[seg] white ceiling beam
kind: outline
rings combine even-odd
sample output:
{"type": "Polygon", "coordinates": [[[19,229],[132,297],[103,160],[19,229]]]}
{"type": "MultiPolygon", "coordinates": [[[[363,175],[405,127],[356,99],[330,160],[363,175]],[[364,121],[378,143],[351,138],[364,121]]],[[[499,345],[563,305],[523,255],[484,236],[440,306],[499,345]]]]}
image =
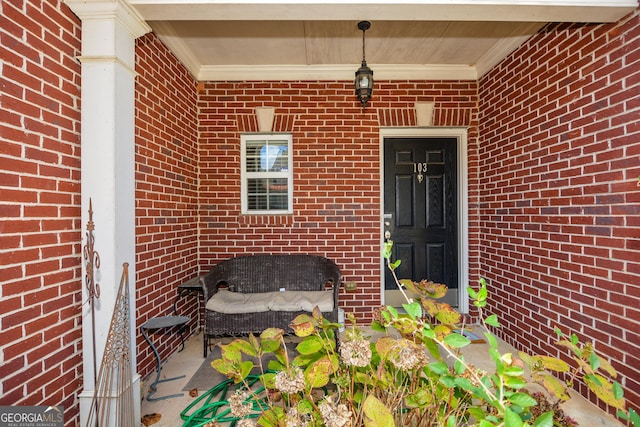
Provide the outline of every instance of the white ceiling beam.
{"type": "MultiPolygon", "coordinates": [[[[281,80],[290,81],[301,80],[324,81],[349,81],[354,79],[355,67],[350,65],[276,65],[244,66],[240,65],[220,66],[213,66],[204,65],[194,74],[199,81],[224,81],[281,80]]],[[[400,65],[384,64],[368,64],[374,71],[374,77],[376,81],[392,80],[477,80],[478,75],[475,67],[463,65],[450,65],[426,64],[422,65],[404,64],[400,65]]]]}
{"type": "Polygon", "coordinates": [[[256,0],[245,1],[219,0],[129,0],[130,4],[148,21],[167,20],[280,20],[366,20],[437,21],[505,21],[536,22],[615,22],[638,7],[637,0],[441,0],[367,0],[357,1],[327,0],[306,0],[290,1],[256,0]]]}

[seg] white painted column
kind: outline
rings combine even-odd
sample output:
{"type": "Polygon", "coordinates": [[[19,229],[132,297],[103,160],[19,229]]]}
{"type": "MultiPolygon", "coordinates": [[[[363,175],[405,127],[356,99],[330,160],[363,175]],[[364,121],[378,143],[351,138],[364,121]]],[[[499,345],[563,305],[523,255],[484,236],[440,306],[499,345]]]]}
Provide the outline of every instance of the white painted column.
{"type": "MultiPolygon", "coordinates": [[[[134,374],[134,403],[135,419],[140,419],[140,378],[136,371],[135,268],[135,209],[134,140],[135,39],[150,31],[149,27],[128,4],[121,0],[65,0],[82,21],[81,90],[81,165],[82,245],[86,244],[86,225],[89,219],[89,200],[92,199],[95,243],[95,249],[100,255],[100,267],[96,274],[96,281],[100,286],[100,296],[95,305],[95,328],[97,368],[99,371],[125,261],[129,265],[130,337],[131,370],[134,374]]],[[[94,329],[90,304],[84,304],[82,310],[83,348],[83,390],[80,396],[81,426],[86,425],[95,388],[93,342],[94,329]]],[[[83,303],[88,299],[87,289],[83,285],[83,303]]],[[[86,261],[83,260],[83,280],[86,273],[86,261]]]]}

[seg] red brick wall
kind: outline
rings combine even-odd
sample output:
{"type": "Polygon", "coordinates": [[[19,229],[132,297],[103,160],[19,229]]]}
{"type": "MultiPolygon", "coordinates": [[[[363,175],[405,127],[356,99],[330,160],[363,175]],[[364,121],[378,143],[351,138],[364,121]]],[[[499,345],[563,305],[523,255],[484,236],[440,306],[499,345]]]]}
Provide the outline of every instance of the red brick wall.
{"type": "MultiPolygon", "coordinates": [[[[619,380],[636,409],[640,406],[640,188],[637,184],[640,168],[640,20],[635,14],[614,25],[550,25],[530,40],[480,81],[480,214],[481,244],[480,261],[482,274],[489,279],[492,304],[490,309],[503,319],[502,337],[514,345],[532,352],[556,353],[552,329],[556,325],[585,339],[595,339],[595,350],[609,358],[621,375],[619,380]]],[[[583,384],[576,387],[588,395],[583,384]]]]}
{"type": "Polygon", "coordinates": [[[0,405],[64,405],[66,425],[73,426],[79,422],[78,394],[82,388],[82,370],[80,313],[81,299],[80,148],[80,65],[75,58],[80,52],[80,22],[61,1],[49,0],[34,2],[16,0],[2,2],[0,46],[1,65],[0,184],[0,405]]]}
{"type": "MultiPolygon", "coordinates": [[[[470,125],[469,146],[474,146],[476,138],[475,110],[477,103],[476,82],[391,82],[377,81],[373,99],[364,112],[355,97],[351,82],[211,82],[204,84],[199,100],[200,137],[201,267],[205,271],[220,260],[241,254],[262,253],[307,253],[324,255],[336,261],[346,280],[358,282],[357,292],[342,292],[341,304],[347,312],[354,312],[362,322],[370,321],[372,310],[380,305],[380,220],[380,126],[415,126],[414,106],[416,102],[435,102],[435,126],[470,125]],[[269,106],[275,108],[274,131],[291,132],[293,136],[294,184],[294,214],[289,216],[240,215],[240,133],[256,131],[254,107],[269,106]]],[[[475,156],[471,157],[471,169],[476,171],[475,156]]]]}
{"type": "MultiPolygon", "coordinates": [[[[174,314],[173,307],[177,285],[198,274],[198,150],[197,117],[196,112],[197,84],[193,78],[160,41],[151,33],[136,41],[136,97],[135,101],[136,229],[136,283],[137,325],[141,326],[149,317],[174,314]]],[[[155,359],[143,337],[137,333],[138,371],[143,377],[155,368],[155,359]]],[[[152,338],[164,360],[178,346],[179,334],[159,330],[152,338]]],[[[192,315],[198,312],[197,298],[183,298],[177,308],[180,315],[192,315]]],[[[197,322],[193,316],[192,326],[197,322]]]]}

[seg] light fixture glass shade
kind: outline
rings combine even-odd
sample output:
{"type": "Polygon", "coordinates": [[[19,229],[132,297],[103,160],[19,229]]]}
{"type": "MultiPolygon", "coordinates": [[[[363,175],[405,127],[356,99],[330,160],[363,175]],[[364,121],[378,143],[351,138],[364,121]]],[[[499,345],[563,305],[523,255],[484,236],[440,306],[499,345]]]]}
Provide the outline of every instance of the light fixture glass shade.
{"type": "Polygon", "coordinates": [[[355,72],[355,88],[356,94],[363,106],[363,109],[365,109],[368,102],[372,95],[374,79],[373,78],[373,71],[367,66],[366,61],[363,61],[360,68],[355,72]]]}
{"type": "Polygon", "coordinates": [[[366,109],[367,103],[371,97],[373,89],[373,72],[367,65],[365,57],[365,32],[370,28],[371,24],[369,21],[361,21],[358,23],[358,27],[362,32],[362,60],[361,67],[355,72],[355,91],[359,100],[363,106],[363,110],[366,109]]]}

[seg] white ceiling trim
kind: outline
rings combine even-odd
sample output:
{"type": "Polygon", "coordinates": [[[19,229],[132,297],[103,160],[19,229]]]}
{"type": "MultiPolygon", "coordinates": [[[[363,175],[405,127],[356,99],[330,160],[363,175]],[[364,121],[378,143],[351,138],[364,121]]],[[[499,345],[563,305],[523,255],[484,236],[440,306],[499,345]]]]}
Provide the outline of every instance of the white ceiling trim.
{"type": "Polygon", "coordinates": [[[542,23],[526,23],[522,25],[524,29],[525,36],[515,36],[501,39],[493,46],[476,62],[475,66],[479,77],[483,76],[487,72],[491,69],[520,46],[541,28],[545,25],[542,23]]]}
{"type": "Polygon", "coordinates": [[[154,22],[155,31],[162,34],[161,39],[164,44],[171,50],[185,67],[189,70],[192,75],[197,78],[201,67],[201,63],[197,58],[184,40],[178,36],[170,22],[164,21],[154,22]]]}
{"type": "Polygon", "coordinates": [[[287,20],[334,20],[338,17],[342,20],[406,20],[429,21],[504,21],[539,22],[614,22],[635,9],[638,5],[637,0],[434,0],[362,0],[358,1],[328,0],[277,0],[129,0],[130,4],[135,7],[146,20],[287,20]]]}
{"type": "MultiPolygon", "coordinates": [[[[197,80],[204,81],[277,81],[304,80],[319,81],[352,81],[360,64],[348,65],[270,65],[248,66],[237,65],[221,66],[203,66],[196,75],[197,80]]],[[[439,65],[429,64],[421,65],[403,64],[399,65],[383,64],[367,64],[374,72],[374,80],[477,80],[478,74],[475,67],[462,65],[439,65]]]]}

